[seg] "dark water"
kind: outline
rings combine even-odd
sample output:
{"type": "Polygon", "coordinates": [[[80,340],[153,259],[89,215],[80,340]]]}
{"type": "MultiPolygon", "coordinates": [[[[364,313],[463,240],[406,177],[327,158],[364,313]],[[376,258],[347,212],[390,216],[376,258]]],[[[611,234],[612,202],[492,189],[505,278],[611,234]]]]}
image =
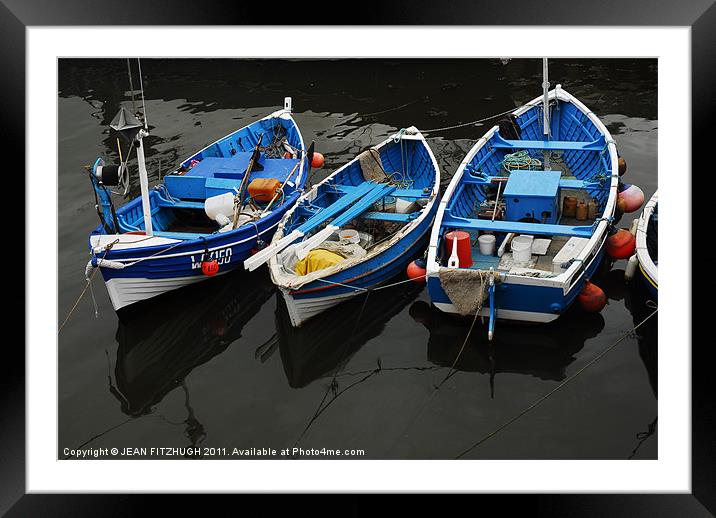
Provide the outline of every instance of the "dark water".
{"type": "MultiPolygon", "coordinates": [[[[624,289],[622,260],[595,281],[609,293],[609,303],[600,315],[589,315],[574,307],[553,325],[531,326],[498,323],[495,345],[488,347],[485,328],[479,322],[448,380],[436,391],[435,386],[446,377],[466,337],[471,322],[448,317],[430,308],[426,289],[407,284],[347,303],[298,330],[291,329],[286,312],[264,269],[254,276],[240,272],[162,297],[119,320],[98,277],[93,284],[100,315],[95,319],[90,296],[85,297],[59,336],[59,458],[65,458],[64,448],[184,447],[245,448],[365,449],[365,458],[410,459],[455,458],[559,384],[616,341],[649,313],[642,289],[624,289]]],[[[306,141],[314,140],[327,161],[318,179],[400,127],[438,128],[482,118],[517,106],[541,94],[541,60],[391,60],[307,61],[145,60],[142,64],[151,137],[146,148],[151,181],[197,149],[281,106],[285,94],[293,97],[295,116],[306,141]]],[[[657,458],[657,374],[656,322],[655,318],[527,415],[465,454],[465,458],[531,459],[554,458],[657,458]]],[[[101,154],[116,159],[116,146],[107,128],[129,88],[125,60],[63,60],[59,70],[59,322],[63,321],[84,286],[87,233],[98,224],[91,188],[83,168],[101,154]]],[[[657,189],[657,69],[655,60],[551,61],[550,79],[578,97],[605,121],[628,163],[626,181],[640,185],[648,198],[657,189]]],[[[489,127],[489,123],[432,134],[429,142],[439,160],[445,186],[469,148],[489,127]]],[[[627,228],[634,215],[626,215],[619,225],[627,228]]]]}

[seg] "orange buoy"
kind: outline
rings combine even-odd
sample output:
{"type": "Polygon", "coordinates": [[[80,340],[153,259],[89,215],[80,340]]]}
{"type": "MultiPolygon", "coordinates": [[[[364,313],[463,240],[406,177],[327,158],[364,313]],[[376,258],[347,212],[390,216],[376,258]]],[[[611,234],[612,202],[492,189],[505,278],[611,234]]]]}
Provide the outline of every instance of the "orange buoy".
{"type": "Polygon", "coordinates": [[[284,159],[289,159],[293,158],[293,154],[288,151],[286,151],[283,156],[284,159]]]}
{"type": "Polygon", "coordinates": [[[624,158],[620,156],[618,159],[618,172],[619,176],[623,176],[626,172],[627,168],[627,164],[625,159],[624,158]]]}
{"type": "Polygon", "coordinates": [[[321,153],[317,152],[314,152],[313,157],[311,163],[311,167],[314,168],[320,168],[324,165],[325,161],[324,157],[321,153]]]}
{"type": "Polygon", "coordinates": [[[640,209],[644,202],[644,193],[638,186],[631,184],[622,184],[618,193],[618,199],[624,200],[624,213],[631,213],[640,209]]]}
{"type": "Polygon", "coordinates": [[[630,257],[634,253],[636,246],[636,239],[627,229],[619,229],[617,232],[607,238],[606,243],[606,251],[609,256],[614,259],[625,259],[630,257]]]}
{"type": "Polygon", "coordinates": [[[414,282],[419,284],[426,282],[426,263],[424,259],[420,258],[411,262],[408,266],[406,272],[408,277],[414,282]]]}
{"type": "Polygon", "coordinates": [[[588,312],[598,312],[603,309],[607,302],[607,297],[603,290],[594,284],[587,280],[578,297],[581,308],[588,312]]]}
{"type": "Polygon", "coordinates": [[[202,273],[206,276],[210,277],[216,275],[219,270],[219,265],[217,259],[212,259],[210,260],[206,260],[202,261],[201,266],[202,273]]]}
{"type": "Polygon", "coordinates": [[[452,255],[454,238],[457,238],[457,254],[460,268],[469,268],[472,264],[472,257],[471,238],[469,233],[464,231],[451,231],[445,235],[445,249],[446,257],[448,258],[452,255]]]}

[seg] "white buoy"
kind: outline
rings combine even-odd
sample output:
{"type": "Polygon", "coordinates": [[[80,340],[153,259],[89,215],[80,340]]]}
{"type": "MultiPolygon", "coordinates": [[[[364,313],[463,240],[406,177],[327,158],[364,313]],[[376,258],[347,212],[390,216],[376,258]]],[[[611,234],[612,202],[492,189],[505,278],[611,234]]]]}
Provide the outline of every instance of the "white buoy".
{"type": "Polygon", "coordinates": [[[638,259],[637,254],[633,254],[629,259],[625,269],[624,278],[627,282],[633,279],[639,262],[638,259]]]}

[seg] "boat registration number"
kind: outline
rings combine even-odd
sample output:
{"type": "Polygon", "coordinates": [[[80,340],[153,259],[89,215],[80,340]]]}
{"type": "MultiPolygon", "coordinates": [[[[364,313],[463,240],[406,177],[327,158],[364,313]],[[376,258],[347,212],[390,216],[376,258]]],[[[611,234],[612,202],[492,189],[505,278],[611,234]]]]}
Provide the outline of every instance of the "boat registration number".
{"type": "MultiPolygon", "coordinates": [[[[225,264],[229,263],[231,259],[232,249],[227,247],[226,249],[216,250],[209,252],[208,260],[216,259],[219,265],[225,264]]],[[[192,266],[191,264],[192,269],[196,269],[201,268],[201,264],[205,259],[206,253],[202,253],[198,257],[193,255],[191,257],[192,266]]]]}

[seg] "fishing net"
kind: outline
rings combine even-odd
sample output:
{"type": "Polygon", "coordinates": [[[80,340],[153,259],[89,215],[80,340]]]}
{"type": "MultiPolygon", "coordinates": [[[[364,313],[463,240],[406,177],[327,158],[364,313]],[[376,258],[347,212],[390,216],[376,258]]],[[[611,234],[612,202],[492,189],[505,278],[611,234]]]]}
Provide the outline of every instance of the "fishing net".
{"type": "MultiPolygon", "coordinates": [[[[439,274],[441,286],[449,298],[458,313],[463,316],[474,315],[481,310],[484,302],[487,299],[489,282],[490,272],[481,270],[441,268],[439,274]]],[[[495,275],[495,282],[499,281],[499,275],[495,275]]]]}
{"type": "Polygon", "coordinates": [[[380,153],[376,148],[371,148],[358,155],[359,162],[363,176],[366,181],[383,182],[386,178],[386,174],[380,157],[380,153]]]}

